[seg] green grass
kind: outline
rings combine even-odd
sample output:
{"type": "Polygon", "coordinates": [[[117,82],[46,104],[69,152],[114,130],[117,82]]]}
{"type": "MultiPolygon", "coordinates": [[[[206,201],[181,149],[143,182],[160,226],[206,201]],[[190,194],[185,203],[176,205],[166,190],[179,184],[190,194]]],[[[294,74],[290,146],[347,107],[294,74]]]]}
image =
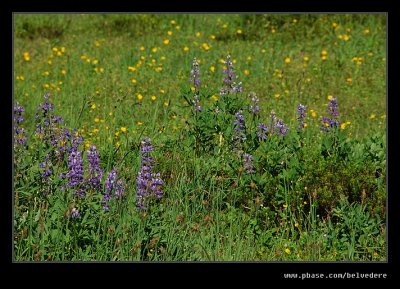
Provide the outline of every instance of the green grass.
{"type": "Polygon", "coordinates": [[[170,14],[92,15],[14,15],[14,100],[25,108],[23,125],[29,138],[26,146],[14,145],[14,251],[16,260],[78,260],[215,261],[226,260],[249,261],[288,261],[309,260],[332,261],[385,261],[386,255],[386,17],[378,14],[332,15],[174,15],[170,14]],[[54,103],[54,113],[65,120],[59,127],[78,130],[84,140],[80,147],[87,168],[86,149],[95,144],[100,154],[100,165],[104,173],[103,182],[113,167],[125,184],[124,200],[112,200],[109,212],[102,209],[103,190],[88,190],[85,198],[72,197],[73,188],[58,189],[67,182],[57,176],[67,170],[67,157],[53,161],[54,174],[48,179],[42,178],[39,165],[50,148],[35,133],[35,112],[47,92],[51,93],[50,102],[54,103]],[[137,177],[141,165],[140,142],[146,136],[151,137],[156,170],[164,181],[162,200],[151,200],[147,210],[137,210],[136,205],[137,177]],[[234,114],[239,108],[243,108],[247,131],[243,149],[253,155],[256,174],[246,175],[240,155],[231,152],[234,114]],[[268,124],[271,109],[289,128],[286,137],[272,136],[261,143],[255,135],[258,122],[268,124]],[[228,54],[232,56],[235,74],[242,83],[243,92],[221,96],[223,62],[228,54]],[[201,76],[199,95],[203,111],[195,114],[189,104],[193,96],[189,80],[194,56],[198,59],[201,76]],[[328,116],[327,107],[330,95],[338,99],[340,128],[327,132],[320,131],[320,116],[328,116]],[[296,111],[300,103],[307,107],[306,128],[299,132],[296,111]],[[260,115],[254,118],[248,111],[252,91],[259,97],[260,115]],[[82,215],[75,220],[66,218],[73,206],[82,215]],[[224,110],[222,114],[215,115],[215,104],[224,110]]]}

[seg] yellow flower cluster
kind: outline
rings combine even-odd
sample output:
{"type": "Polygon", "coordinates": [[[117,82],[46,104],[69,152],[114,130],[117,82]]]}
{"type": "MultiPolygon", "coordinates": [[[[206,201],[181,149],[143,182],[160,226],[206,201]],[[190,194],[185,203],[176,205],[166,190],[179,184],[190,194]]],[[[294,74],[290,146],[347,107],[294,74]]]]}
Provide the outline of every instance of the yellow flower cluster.
{"type": "Polygon", "coordinates": [[[362,57],[353,57],[352,60],[352,62],[354,62],[359,65],[363,64],[364,58],[362,57]]]}
{"type": "Polygon", "coordinates": [[[343,40],[345,41],[348,41],[349,40],[351,36],[346,34],[340,34],[339,33],[338,38],[343,40]]]}

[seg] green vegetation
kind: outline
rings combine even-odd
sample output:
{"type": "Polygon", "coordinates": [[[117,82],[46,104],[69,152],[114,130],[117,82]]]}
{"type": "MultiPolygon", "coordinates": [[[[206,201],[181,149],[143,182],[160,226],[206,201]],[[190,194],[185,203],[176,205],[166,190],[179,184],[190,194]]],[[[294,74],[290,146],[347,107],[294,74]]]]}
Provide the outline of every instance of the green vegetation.
{"type": "Polygon", "coordinates": [[[22,15],[14,15],[14,92],[16,136],[14,147],[14,252],[16,261],[94,261],[226,261],[309,261],[386,261],[386,17],[378,14],[332,15],[174,15],[170,14],[92,15],[22,15]],[[139,208],[137,194],[149,194],[142,199],[144,208],[139,208]],[[101,158],[96,164],[96,151],[101,158]],[[101,176],[100,184],[93,180],[101,176]]]}

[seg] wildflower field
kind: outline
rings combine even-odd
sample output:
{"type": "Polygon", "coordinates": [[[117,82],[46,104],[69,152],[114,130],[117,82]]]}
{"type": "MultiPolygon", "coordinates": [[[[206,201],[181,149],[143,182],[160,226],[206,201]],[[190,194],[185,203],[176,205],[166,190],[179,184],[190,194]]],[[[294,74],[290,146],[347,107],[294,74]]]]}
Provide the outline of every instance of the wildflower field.
{"type": "Polygon", "coordinates": [[[386,261],[386,16],[382,14],[268,14],[106,14],[72,14],[44,15],[14,14],[14,124],[13,165],[14,258],[18,261],[386,261]]]}

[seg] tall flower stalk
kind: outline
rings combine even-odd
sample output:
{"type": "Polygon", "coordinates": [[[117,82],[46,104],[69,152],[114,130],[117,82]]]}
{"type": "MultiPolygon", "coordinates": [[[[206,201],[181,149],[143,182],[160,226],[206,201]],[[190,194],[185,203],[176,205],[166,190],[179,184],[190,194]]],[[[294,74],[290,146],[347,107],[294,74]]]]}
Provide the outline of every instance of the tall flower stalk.
{"type": "Polygon", "coordinates": [[[256,94],[256,93],[253,92],[252,94],[252,98],[251,99],[252,103],[249,107],[249,109],[250,113],[254,115],[258,115],[260,112],[260,108],[258,104],[259,100],[259,99],[256,94]]]}
{"type": "Polygon", "coordinates": [[[300,129],[300,130],[306,127],[306,125],[304,121],[306,115],[305,113],[307,109],[304,105],[300,104],[298,105],[297,111],[298,117],[296,118],[299,122],[298,129],[300,129]]]}
{"type": "Polygon", "coordinates": [[[235,119],[233,123],[234,127],[233,134],[233,147],[232,151],[237,152],[237,151],[241,151],[243,148],[245,140],[246,142],[245,125],[245,121],[242,110],[239,110],[239,111],[235,113],[235,119]]]}
{"type": "Polygon", "coordinates": [[[198,92],[200,85],[200,75],[199,64],[196,58],[196,56],[193,60],[192,65],[192,69],[190,75],[191,73],[190,81],[193,85],[195,87],[195,91],[198,92]]]}
{"type": "Polygon", "coordinates": [[[18,102],[17,104],[14,108],[14,144],[17,145],[24,145],[26,142],[28,138],[27,139],[25,128],[21,127],[21,123],[24,121],[24,117],[22,115],[25,110],[24,107],[18,105],[20,104],[18,102]]]}
{"type": "Polygon", "coordinates": [[[48,147],[52,146],[56,147],[58,142],[60,130],[56,127],[63,122],[63,118],[52,113],[54,109],[54,104],[48,101],[50,97],[50,93],[46,93],[48,94],[44,95],[45,100],[37,109],[36,117],[37,121],[36,126],[36,134],[44,143],[48,147]]]}
{"type": "Polygon", "coordinates": [[[232,60],[231,62],[231,57],[229,54],[224,62],[224,63],[227,67],[223,69],[222,73],[226,75],[224,78],[223,83],[224,81],[224,87],[220,90],[220,94],[223,95],[231,93],[240,92],[242,92],[242,82],[236,82],[238,77],[234,73],[234,68],[232,60]]]}
{"type": "Polygon", "coordinates": [[[146,136],[141,142],[141,167],[137,179],[137,187],[136,204],[139,209],[147,209],[149,201],[153,197],[160,199],[163,195],[162,187],[164,183],[160,176],[160,173],[153,173],[154,164],[154,160],[150,153],[155,149],[151,144],[151,140],[146,136]]]}
{"type": "Polygon", "coordinates": [[[73,195],[75,196],[84,197],[85,195],[85,191],[83,187],[84,179],[84,171],[82,155],[80,151],[76,148],[75,148],[69,153],[68,160],[68,166],[69,172],[67,173],[68,181],[69,186],[74,189],[73,195]]]}
{"type": "Polygon", "coordinates": [[[248,154],[249,153],[245,153],[241,156],[243,157],[243,161],[244,169],[247,175],[248,174],[255,174],[256,172],[254,168],[253,158],[252,155],[248,154]]]}
{"type": "Polygon", "coordinates": [[[339,113],[338,110],[338,103],[336,98],[331,98],[328,104],[328,112],[330,115],[330,117],[326,117],[322,116],[320,120],[322,121],[321,130],[325,131],[329,131],[332,128],[336,127],[340,127],[340,123],[338,120],[339,113]]]}
{"type": "Polygon", "coordinates": [[[100,159],[96,146],[93,145],[92,144],[87,152],[87,157],[89,165],[89,176],[87,182],[88,187],[96,190],[100,188],[102,176],[103,176],[103,172],[99,165],[100,159]]]}
{"type": "Polygon", "coordinates": [[[257,130],[256,134],[258,138],[263,140],[267,139],[268,136],[275,134],[275,135],[284,137],[287,134],[288,128],[284,123],[282,119],[279,119],[276,115],[274,110],[272,110],[270,114],[270,121],[268,125],[266,125],[263,123],[259,123],[257,126],[257,130]]]}
{"type": "Polygon", "coordinates": [[[194,107],[194,111],[197,112],[201,112],[202,108],[200,104],[199,94],[200,80],[200,73],[199,64],[196,58],[194,58],[192,64],[192,69],[190,73],[190,83],[193,85],[194,89],[194,95],[192,101],[192,103],[194,107]]]}
{"type": "Polygon", "coordinates": [[[110,208],[110,201],[113,199],[122,199],[125,191],[125,186],[122,180],[120,179],[117,180],[117,171],[114,167],[108,175],[105,182],[105,189],[102,202],[103,210],[108,211],[110,208]]]}

